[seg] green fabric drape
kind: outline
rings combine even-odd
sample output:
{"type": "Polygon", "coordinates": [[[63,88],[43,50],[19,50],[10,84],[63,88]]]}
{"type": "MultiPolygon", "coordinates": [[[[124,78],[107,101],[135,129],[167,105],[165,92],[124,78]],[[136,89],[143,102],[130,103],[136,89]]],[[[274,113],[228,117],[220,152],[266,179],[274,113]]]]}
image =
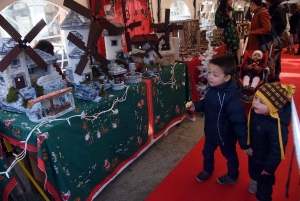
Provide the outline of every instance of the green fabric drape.
{"type": "Polygon", "coordinates": [[[238,48],[239,50],[239,41],[238,34],[236,30],[235,21],[235,11],[232,9],[229,10],[232,11],[233,20],[230,20],[227,14],[223,14],[219,9],[216,11],[215,18],[215,22],[216,26],[224,29],[223,33],[224,39],[224,43],[226,44],[227,48],[227,50],[232,51],[236,51],[238,48]],[[229,21],[227,25],[224,27],[220,27],[221,23],[228,21],[229,20],[229,21]]]}

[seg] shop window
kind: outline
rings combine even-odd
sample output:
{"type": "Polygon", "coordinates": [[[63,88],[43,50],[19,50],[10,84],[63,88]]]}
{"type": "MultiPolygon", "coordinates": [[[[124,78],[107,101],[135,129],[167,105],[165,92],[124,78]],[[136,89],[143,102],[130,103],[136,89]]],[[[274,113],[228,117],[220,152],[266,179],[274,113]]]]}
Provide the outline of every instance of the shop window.
{"type": "Polygon", "coordinates": [[[117,46],[118,46],[118,40],[111,40],[111,45],[112,47],[117,46]]]}

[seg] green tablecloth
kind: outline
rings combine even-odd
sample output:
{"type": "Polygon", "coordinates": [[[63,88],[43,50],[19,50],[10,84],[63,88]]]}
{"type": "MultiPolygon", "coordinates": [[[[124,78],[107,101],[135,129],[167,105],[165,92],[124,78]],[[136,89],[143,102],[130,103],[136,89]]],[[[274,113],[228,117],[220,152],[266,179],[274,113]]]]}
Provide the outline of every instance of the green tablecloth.
{"type": "MultiPolygon", "coordinates": [[[[138,84],[130,85],[126,100],[117,104],[114,109],[114,113],[110,112],[102,114],[95,121],[85,121],[78,117],[70,119],[71,127],[67,121],[55,121],[40,127],[40,135],[36,130],[29,139],[27,149],[38,153],[38,167],[47,174],[46,188],[52,193],[56,200],[63,198],[71,200],[91,200],[93,196],[100,192],[104,184],[106,184],[122,169],[126,167],[129,163],[134,158],[153,143],[153,139],[156,139],[175,123],[180,121],[185,115],[185,102],[191,98],[190,93],[190,84],[186,66],[184,63],[179,63],[174,66],[174,85],[164,84],[172,80],[171,66],[164,66],[160,79],[152,78],[146,81],[147,85],[143,82],[138,84]]],[[[26,115],[13,113],[0,110],[0,133],[12,143],[24,148],[24,144],[20,142],[25,140],[30,132],[37,124],[29,121],[26,115]]],[[[99,103],[94,103],[81,100],[75,98],[76,108],[77,109],[59,118],[66,118],[75,115],[79,115],[85,110],[87,117],[111,108],[114,100],[123,96],[126,89],[119,91],[108,90],[107,93],[114,96],[107,99],[99,103]]]]}
{"type": "MultiPolygon", "coordinates": [[[[57,200],[61,197],[67,197],[71,200],[79,199],[86,200],[100,188],[106,180],[112,177],[130,158],[137,154],[142,147],[151,141],[148,135],[148,113],[145,82],[129,86],[126,100],[117,104],[114,109],[115,113],[111,112],[101,114],[97,120],[86,122],[79,117],[70,119],[71,127],[67,121],[55,121],[39,128],[41,133],[37,139],[37,132],[31,137],[29,143],[36,146],[38,141],[37,151],[40,169],[46,172],[47,176],[47,181],[46,186],[51,192],[57,200]]],[[[37,124],[29,122],[27,117],[23,114],[16,114],[0,110],[0,132],[5,133],[5,137],[18,140],[25,140],[31,129],[37,124]]],[[[115,96],[99,103],[93,103],[81,100],[75,99],[77,109],[59,118],[69,117],[73,115],[80,115],[83,110],[89,116],[111,108],[114,99],[123,97],[125,90],[118,91],[108,90],[107,93],[115,96]]]]}
{"type": "Polygon", "coordinates": [[[157,78],[151,78],[152,82],[152,98],[153,104],[154,126],[154,139],[164,133],[170,126],[183,118],[186,113],[185,107],[185,103],[191,99],[189,76],[187,72],[186,63],[176,63],[174,66],[174,81],[172,78],[172,66],[167,66],[163,67],[161,75],[157,78]],[[173,80],[174,85],[168,83],[172,83],[173,80]]]}

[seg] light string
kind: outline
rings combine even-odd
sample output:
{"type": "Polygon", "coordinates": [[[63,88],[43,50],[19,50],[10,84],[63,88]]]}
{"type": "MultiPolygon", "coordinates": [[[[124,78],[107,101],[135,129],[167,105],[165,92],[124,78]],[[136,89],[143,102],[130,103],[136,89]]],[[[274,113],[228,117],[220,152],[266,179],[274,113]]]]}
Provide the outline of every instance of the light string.
{"type": "Polygon", "coordinates": [[[21,141],[21,143],[25,143],[24,148],[20,154],[17,154],[13,153],[13,154],[15,157],[15,159],[7,169],[5,172],[0,172],[0,176],[1,174],[5,174],[9,179],[9,174],[8,174],[15,165],[20,161],[24,159],[26,155],[27,149],[28,140],[29,140],[33,132],[36,130],[38,131],[38,134],[42,134],[41,130],[40,132],[40,127],[46,124],[48,124],[55,121],[67,121],[70,126],[71,126],[70,122],[69,120],[73,118],[79,117],[82,119],[93,122],[95,120],[102,114],[109,112],[114,112],[113,107],[114,109],[115,104],[119,102],[123,102],[126,100],[129,87],[131,87],[129,85],[125,85],[126,90],[125,91],[123,95],[120,99],[118,98],[114,100],[112,106],[108,109],[104,111],[102,111],[91,116],[86,116],[86,115],[84,111],[79,115],[74,115],[67,118],[61,118],[50,120],[48,120],[41,122],[32,129],[28,135],[25,141],[21,141]]]}
{"type": "Polygon", "coordinates": [[[175,71],[174,69],[175,67],[178,63],[177,62],[175,63],[171,66],[171,73],[172,75],[169,81],[165,83],[162,81],[160,76],[157,76],[159,80],[157,83],[157,84],[168,85],[168,84],[171,85],[172,89],[176,84],[176,79],[174,78],[175,76],[175,71]]]}

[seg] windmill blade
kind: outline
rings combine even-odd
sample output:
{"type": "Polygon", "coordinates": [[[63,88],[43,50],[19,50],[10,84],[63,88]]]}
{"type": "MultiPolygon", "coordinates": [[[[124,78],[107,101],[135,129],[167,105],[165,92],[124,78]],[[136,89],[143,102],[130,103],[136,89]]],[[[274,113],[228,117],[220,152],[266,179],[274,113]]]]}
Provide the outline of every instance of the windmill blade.
{"type": "Polygon", "coordinates": [[[170,9],[165,9],[165,26],[169,25],[170,19],[170,9]]]}
{"type": "Polygon", "coordinates": [[[141,26],[141,21],[137,21],[139,22],[134,22],[129,24],[128,27],[128,28],[132,29],[136,27],[141,26]]]}
{"type": "Polygon", "coordinates": [[[64,0],[64,1],[63,5],[74,11],[79,14],[89,19],[92,19],[92,14],[91,10],[85,7],[73,0],[64,0]]]}
{"type": "Polygon", "coordinates": [[[152,24],[151,22],[150,27],[150,28],[159,29],[163,29],[164,28],[164,24],[152,24]]]}
{"type": "Polygon", "coordinates": [[[43,69],[47,66],[46,62],[29,46],[25,49],[24,50],[24,51],[38,66],[43,69]]]}
{"type": "Polygon", "coordinates": [[[30,43],[39,33],[46,25],[46,23],[42,18],[30,31],[24,38],[25,38],[28,43],[30,43]]]}
{"type": "Polygon", "coordinates": [[[182,30],[183,29],[183,25],[177,25],[173,24],[175,25],[171,25],[170,24],[169,29],[174,30],[182,30]]]}
{"type": "Polygon", "coordinates": [[[88,52],[89,51],[87,47],[86,47],[84,42],[74,35],[73,33],[69,32],[67,39],[71,41],[73,43],[78,47],[83,50],[88,52]]]}
{"type": "Polygon", "coordinates": [[[109,33],[109,35],[115,35],[115,36],[122,32],[123,30],[124,32],[124,28],[120,27],[117,27],[111,23],[106,19],[102,17],[100,18],[99,19],[99,24],[98,22],[99,26],[100,26],[106,29],[107,29],[107,30],[109,33]]]}
{"type": "Polygon", "coordinates": [[[165,44],[169,44],[170,38],[170,31],[171,30],[167,29],[165,31],[165,37],[164,41],[165,39],[165,44]]]}
{"type": "Polygon", "coordinates": [[[122,0],[121,4],[122,8],[122,12],[124,23],[125,27],[127,23],[126,8],[126,1],[124,0],[122,0]]]}
{"type": "Polygon", "coordinates": [[[22,37],[9,22],[0,14],[0,26],[4,27],[3,28],[16,42],[20,40],[22,37]]]}
{"type": "Polygon", "coordinates": [[[94,7],[94,10],[96,14],[99,14],[101,9],[102,4],[102,0],[96,0],[94,7]]]}
{"type": "Polygon", "coordinates": [[[130,34],[129,32],[125,32],[125,37],[126,41],[127,51],[130,52],[132,51],[131,43],[130,34]]]}
{"type": "Polygon", "coordinates": [[[157,46],[160,42],[161,40],[165,39],[165,36],[163,35],[155,42],[154,46],[157,46]]]}
{"type": "Polygon", "coordinates": [[[149,42],[147,37],[145,37],[147,36],[143,34],[142,36],[145,40],[147,44],[148,43],[151,47],[153,45],[149,42]]]}
{"type": "Polygon", "coordinates": [[[82,56],[76,68],[75,73],[81,76],[84,70],[89,59],[88,60],[88,55],[87,53],[83,56],[82,56]]]}
{"type": "Polygon", "coordinates": [[[164,58],[162,56],[156,48],[153,48],[154,52],[159,56],[160,59],[164,58]]]}
{"type": "Polygon", "coordinates": [[[145,57],[149,52],[153,50],[154,52],[155,48],[154,48],[152,46],[146,50],[143,57],[145,57]]]}
{"type": "Polygon", "coordinates": [[[111,62],[109,61],[104,57],[100,54],[96,52],[97,53],[93,54],[94,59],[98,61],[103,65],[101,66],[106,66],[111,62]]]}
{"type": "Polygon", "coordinates": [[[17,44],[13,49],[9,51],[9,52],[0,62],[0,71],[3,72],[14,60],[22,51],[22,50],[17,44]]]}
{"type": "Polygon", "coordinates": [[[102,31],[99,27],[95,22],[91,22],[90,28],[89,30],[89,34],[87,42],[87,46],[88,48],[91,44],[95,44],[98,40],[102,32],[102,31]],[[100,35],[99,33],[100,31],[100,35]]]}
{"type": "Polygon", "coordinates": [[[98,28],[95,34],[93,39],[92,40],[91,45],[92,45],[96,46],[98,41],[101,36],[103,30],[99,27],[98,28]]]}

